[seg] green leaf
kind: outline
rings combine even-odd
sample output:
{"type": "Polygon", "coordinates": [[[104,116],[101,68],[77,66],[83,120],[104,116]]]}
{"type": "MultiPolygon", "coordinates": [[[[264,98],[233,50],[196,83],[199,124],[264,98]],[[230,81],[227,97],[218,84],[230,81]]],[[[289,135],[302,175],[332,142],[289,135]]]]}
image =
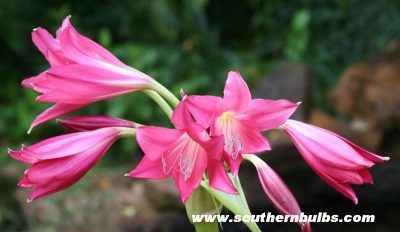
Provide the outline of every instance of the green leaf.
{"type": "MultiPolygon", "coordinates": [[[[230,194],[211,188],[206,180],[202,181],[201,186],[206,190],[220,202],[224,206],[236,215],[244,216],[245,215],[252,215],[249,208],[238,176],[231,178],[235,186],[239,193],[240,194],[230,194]]],[[[261,231],[255,222],[248,221],[243,223],[253,232],[259,232],[261,231]]]]}
{"type": "Polygon", "coordinates": [[[208,222],[194,223],[195,228],[196,232],[218,232],[219,230],[218,226],[218,222],[216,221],[212,222],[208,222]]]}
{"type": "Polygon", "coordinates": [[[303,61],[309,44],[309,36],[310,38],[309,25],[311,14],[308,9],[298,9],[295,13],[292,19],[291,27],[289,32],[288,37],[285,48],[284,47],[284,52],[288,59],[292,61],[303,61]]]}
{"type": "Polygon", "coordinates": [[[194,225],[197,232],[218,232],[219,230],[217,221],[211,222],[198,222],[194,223],[192,219],[192,215],[210,215],[219,214],[220,210],[221,210],[222,206],[221,204],[216,202],[212,195],[202,188],[197,188],[192,194],[185,206],[188,217],[190,222],[194,225]]]}

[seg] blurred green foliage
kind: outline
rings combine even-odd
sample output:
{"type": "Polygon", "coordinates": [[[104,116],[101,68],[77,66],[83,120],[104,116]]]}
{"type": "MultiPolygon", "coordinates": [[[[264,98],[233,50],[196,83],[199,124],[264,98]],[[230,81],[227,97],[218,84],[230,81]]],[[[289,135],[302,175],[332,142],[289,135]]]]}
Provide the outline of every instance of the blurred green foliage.
{"type": "MultiPolygon", "coordinates": [[[[20,81],[48,68],[46,61],[35,48],[30,39],[30,31],[39,25],[54,33],[64,17],[71,14],[73,23],[81,33],[100,43],[127,64],[152,76],[178,94],[181,88],[190,94],[221,94],[228,70],[238,70],[252,86],[281,62],[301,62],[310,65],[313,75],[313,93],[315,105],[327,110],[326,91],[333,86],[343,69],[350,64],[382,51],[392,41],[398,38],[400,31],[400,1],[320,1],[302,0],[298,1],[230,0],[211,1],[203,0],[137,0],[107,1],[91,0],[71,1],[67,3],[45,0],[0,0],[0,28],[2,32],[0,39],[0,69],[2,85],[0,93],[0,140],[1,150],[0,163],[9,159],[6,155],[6,146],[14,147],[23,142],[29,144],[52,135],[63,133],[53,122],[39,127],[29,137],[25,133],[34,117],[46,108],[47,104],[34,102],[36,94],[21,87],[20,81]]],[[[125,118],[142,123],[151,123],[157,125],[169,125],[162,113],[150,100],[139,92],[104,102],[99,102],[82,110],[77,114],[105,114],[125,118]]],[[[135,143],[130,140],[120,142],[107,158],[108,164],[113,160],[118,163],[134,159],[135,143]]]]}

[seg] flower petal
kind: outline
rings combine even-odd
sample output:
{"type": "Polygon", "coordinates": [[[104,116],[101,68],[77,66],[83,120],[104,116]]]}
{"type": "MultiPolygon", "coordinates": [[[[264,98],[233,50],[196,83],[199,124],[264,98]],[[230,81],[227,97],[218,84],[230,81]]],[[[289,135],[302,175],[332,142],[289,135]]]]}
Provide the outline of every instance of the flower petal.
{"type": "Polygon", "coordinates": [[[297,108],[298,105],[289,101],[285,100],[272,100],[256,99],[252,101],[250,109],[245,113],[245,118],[253,122],[258,129],[262,131],[266,131],[277,127],[283,124],[294,112],[297,108]]]}
{"type": "Polygon", "coordinates": [[[211,125],[215,115],[219,113],[218,112],[220,105],[222,101],[222,98],[213,96],[203,95],[205,96],[195,95],[191,95],[182,100],[182,102],[184,102],[196,121],[198,123],[204,127],[202,128],[207,128],[211,125]]]}
{"type": "Polygon", "coordinates": [[[95,42],[88,38],[79,34],[75,29],[69,22],[65,22],[65,26],[63,22],[64,29],[58,33],[58,37],[60,41],[61,50],[62,49],[66,56],[73,60],[77,61],[82,64],[88,64],[88,62],[94,62],[97,60],[108,63],[118,66],[125,67],[126,65],[124,64],[112,54],[108,51],[95,42]]]}
{"type": "Polygon", "coordinates": [[[32,33],[32,40],[35,45],[46,58],[47,60],[48,58],[48,51],[50,50],[59,49],[59,43],[48,31],[44,29],[39,27],[39,28],[34,29],[32,33]]]}
{"type": "Polygon", "coordinates": [[[268,150],[272,150],[267,139],[261,134],[257,128],[255,128],[251,122],[246,120],[239,120],[237,121],[241,121],[236,124],[236,132],[239,134],[242,141],[243,147],[241,151],[241,153],[258,153],[263,152],[268,150]]]}
{"type": "Polygon", "coordinates": [[[206,149],[207,153],[207,172],[210,186],[221,191],[232,194],[236,194],[238,193],[227,173],[225,169],[224,159],[223,152],[224,140],[222,136],[210,139],[206,142],[201,145],[206,149]]]}
{"type": "Polygon", "coordinates": [[[42,28],[36,28],[32,33],[32,39],[34,43],[39,49],[45,57],[51,66],[56,66],[74,63],[76,63],[72,60],[67,58],[61,50],[60,43],[59,39],[61,35],[68,26],[70,26],[70,21],[69,23],[70,15],[64,19],[62,26],[57,30],[57,36],[55,39],[49,32],[42,28]]]}
{"type": "Polygon", "coordinates": [[[362,176],[363,180],[363,182],[369,184],[373,184],[373,178],[371,174],[368,169],[363,169],[358,171],[361,176],[362,176]]]}
{"type": "Polygon", "coordinates": [[[70,59],[65,56],[62,50],[49,50],[48,53],[47,59],[51,67],[60,66],[65,65],[76,64],[78,63],[70,59]]]}
{"type": "Polygon", "coordinates": [[[192,172],[188,180],[181,172],[177,171],[173,172],[173,177],[175,181],[177,187],[180,193],[182,201],[185,204],[191,195],[193,191],[199,187],[201,183],[202,178],[205,172],[207,165],[207,159],[205,151],[200,149],[199,153],[196,156],[196,160],[194,161],[194,165],[192,172]]]}
{"type": "Polygon", "coordinates": [[[234,194],[238,194],[237,190],[236,189],[228,175],[226,170],[225,169],[223,160],[209,160],[207,167],[207,171],[209,179],[209,185],[214,188],[227,193],[234,194]]]}
{"type": "Polygon", "coordinates": [[[222,105],[222,111],[226,111],[241,112],[245,111],[251,104],[251,94],[249,89],[246,83],[241,76],[239,72],[230,71],[228,74],[228,78],[225,85],[224,91],[224,95],[222,105]]]}
{"type": "Polygon", "coordinates": [[[71,25],[66,27],[64,31],[60,35],[60,45],[64,55],[69,59],[74,61],[79,64],[86,65],[94,66],[109,70],[113,72],[134,77],[149,78],[147,75],[139,71],[124,64],[108,51],[90,39],[79,34],[71,25]]]}
{"type": "MultiPolygon", "coordinates": [[[[337,136],[344,141],[350,146],[359,154],[360,154],[367,159],[373,162],[381,163],[390,160],[390,157],[385,157],[379,156],[368,151],[362,148],[346,139],[342,137],[335,134],[337,136]]],[[[333,134],[332,131],[331,133],[333,134]]]]}
{"type": "Polygon", "coordinates": [[[145,156],[144,156],[140,162],[136,167],[136,168],[129,173],[128,172],[127,176],[139,178],[162,179],[168,177],[163,171],[163,166],[161,160],[153,161],[152,161],[145,156]]]}
{"type": "Polygon", "coordinates": [[[52,89],[53,87],[49,81],[48,80],[48,76],[47,71],[45,71],[36,76],[24,79],[21,84],[25,87],[28,88],[32,89],[40,93],[44,93],[52,89]]]}
{"type": "Polygon", "coordinates": [[[226,152],[224,152],[225,162],[226,160],[228,167],[229,165],[229,169],[230,173],[234,176],[237,176],[239,172],[240,166],[243,160],[242,156],[240,155],[237,156],[236,159],[234,159],[226,152]]]}
{"type": "Polygon", "coordinates": [[[53,67],[48,72],[48,82],[53,88],[37,98],[38,101],[47,102],[60,102],[72,104],[86,104],[107,99],[137,90],[147,88],[149,85],[149,80],[141,78],[133,78],[129,76],[122,75],[103,69],[97,68],[92,66],[78,65],[73,65],[53,67]]]}
{"type": "Polygon", "coordinates": [[[47,109],[35,118],[33,122],[31,124],[30,129],[29,131],[33,129],[35,127],[43,123],[62,116],[75,111],[88,105],[86,104],[77,104],[57,103],[47,109]]]}
{"type": "Polygon", "coordinates": [[[69,16],[66,16],[62,23],[61,27],[57,29],[56,34],[56,39],[59,40],[62,34],[65,30],[67,28],[70,26],[72,26],[70,21],[71,17],[71,15],[67,15],[69,16]]]}
{"type": "Polygon", "coordinates": [[[204,130],[199,124],[195,122],[186,104],[185,105],[185,101],[181,101],[177,106],[174,111],[172,115],[171,122],[179,129],[185,129],[193,131],[199,131],[199,132],[204,130]]]}
{"type": "Polygon", "coordinates": [[[49,159],[53,159],[75,155],[93,147],[97,146],[97,144],[107,142],[111,143],[116,139],[118,134],[120,131],[116,128],[106,128],[98,130],[85,132],[80,132],[63,135],[54,137],[40,142],[35,144],[28,147],[24,147],[18,151],[9,150],[9,154],[14,158],[20,161],[28,163],[37,163],[49,159]]]}
{"type": "Polygon", "coordinates": [[[156,161],[161,161],[163,153],[168,149],[182,137],[185,133],[184,131],[176,129],[172,129],[159,127],[149,126],[142,126],[138,128],[136,135],[137,141],[140,147],[146,155],[149,160],[156,161]]]}

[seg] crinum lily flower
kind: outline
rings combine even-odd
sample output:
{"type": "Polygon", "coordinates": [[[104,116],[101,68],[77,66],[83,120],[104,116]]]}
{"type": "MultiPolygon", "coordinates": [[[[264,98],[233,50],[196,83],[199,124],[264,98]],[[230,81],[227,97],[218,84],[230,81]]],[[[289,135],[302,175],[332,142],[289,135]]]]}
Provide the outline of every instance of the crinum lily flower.
{"type": "Polygon", "coordinates": [[[363,149],[344,138],[334,133],[324,129],[294,120],[289,120],[283,124],[283,128],[291,138],[305,160],[316,173],[327,183],[341,193],[352,200],[357,204],[358,200],[356,195],[350,184],[362,184],[366,183],[373,184],[373,179],[368,169],[372,167],[376,162],[381,163],[389,160],[389,157],[382,157],[374,154],[363,149]]]}
{"type": "MultiPolygon", "coordinates": [[[[270,200],[273,205],[281,214],[286,215],[300,215],[302,211],[296,199],[291,191],[286,184],[276,172],[266,163],[260,158],[252,154],[243,154],[243,157],[253,163],[254,166],[256,167],[260,182],[262,186],[265,193],[270,200]]],[[[302,232],[310,232],[312,231],[310,223],[306,222],[298,222],[302,229],[302,232]]]]}
{"type": "Polygon", "coordinates": [[[28,197],[28,201],[60,191],[71,186],[83,177],[100,159],[117,139],[128,136],[133,136],[136,129],[119,127],[110,127],[89,131],[72,133],[51,138],[30,146],[24,147],[20,150],[16,151],[9,149],[8,152],[11,157],[22,162],[33,165],[25,171],[24,176],[20,181],[18,185],[25,188],[35,188],[28,197]]]}
{"type": "Polygon", "coordinates": [[[145,156],[134,170],[127,174],[127,176],[141,178],[148,178],[157,179],[166,178],[172,176],[181,195],[182,200],[185,204],[192,192],[199,187],[204,174],[207,172],[210,186],[216,189],[229,193],[236,194],[237,192],[227,174],[224,166],[223,153],[223,138],[219,137],[211,138],[202,126],[194,122],[185,104],[181,102],[175,110],[172,117],[172,121],[177,129],[173,129],[150,126],[143,126],[139,127],[136,137],[137,141],[145,156]]]}
{"type": "Polygon", "coordinates": [[[37,76],[25,79],[22,83],[25,87],[33,89],[42,94],[36,101],[56,103],[41,114],[32,122],[30,130],[34,127],[40,124],[50,120],[75,111],[96,101],[104,100],[130,92],[147,88],[152,85],[152,79],[145,74],[124,64],[108,51],[90,39],[79,34],[75,29],[70,22],[70,16],[67,16],[57,31],[55,39],[48,31],[40,27],[35,29],[32,33],[32,40],[36,46],[46,58],[51,67],[37,76]]]}
{"type": "Polygon", "coordinates": [[[271,149],[267,140],[261,133],[261,131],[266,131],[277,127],[284,123],[293,113],[297,109],[297,104],[284,100],[252,99],[248,86],[239,73],[232,71],[228,73],[228,78],[225,85],[224,94],[223,98],[212,96],[204,96],[194,95],[188,96],[183,100],[196,121],[205,128],[209,127],[211,136],[224,136],[224,142],[225,158],[233,175],[237,175],[242,158],[240,154],[245,153],[258,153],[271,149]]]}

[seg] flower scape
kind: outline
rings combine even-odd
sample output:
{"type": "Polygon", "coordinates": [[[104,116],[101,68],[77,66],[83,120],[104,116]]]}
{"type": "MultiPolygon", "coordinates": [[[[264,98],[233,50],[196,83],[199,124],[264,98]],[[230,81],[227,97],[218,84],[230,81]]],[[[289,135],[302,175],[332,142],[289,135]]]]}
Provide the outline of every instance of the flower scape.
{"type": "MultiPolygon", "coordinates": [[[[193,208],[201,209],[202,198],[211,198],[215,204],[215,214],[219,213],[219,203],[237,215],[250,214],[245,197],[238,178],[241,163],[246,160],[254,164],[262,187],[273,206],[282,214],[287,215],[301,214],[301,210],[293,194],[284,182],[270,166],[256,155],[271,149],[268,140],[261,132],[277,129],[285,131],[295,145],[306,162],[323,181],[357,204],[358,199],[351,185],[372,184],[373,179],[368,169],[377,163],[388,161],[389,157],[382,157],[365,150],[334,133],[305,123],[289,119],[300,104],[284,100],[252,99],[249,88],[239,72],[229,71],[222,97],[206,95],[188,95],[182,91],[179,100],[167,89],[151,77],[123,63],[111,53],[92,40],[78,33],[72,25],[68,15],[54,37],[44,28],[35,28],[32,33],[32,41],[49,63],[49,69],[35,76],[23,80],[22,85],[39,93],[36,101],[54,104],[34,119],[28,132],[35,127],[48,121],[59,118],[93,103],[137,91],[143,92],[156,102],[169,118],[174,127],[168,128],[140,124],[123,119],[99,115],[77,116],[58,119],[58,124],[71,133],[47,139],[30,146],[24,146],[19,150],[8,150],[9,155],[14,159],[31,165],[25,172],[18,186],[32,189],[28,197],[28,202],[57,192],[69,187],[81,179],[102,157],[116,140],[127,137],[134,137],[144,154],[139,164],[130,172],[124,175],[135,178],[163,179],[173,177],[189,216],[193,212],[193,208]],[[199,191],[205,191],[200,197],[193,197],[199,191]]],[[[312,231],[309,222],[298,223],[302,231],[312,231]]],[[[254,222],[245,223],[251,231],[260,231],[254,222]]],[[[195,225],[197,231],[202,231],[202,227],[195,225]]]]}

